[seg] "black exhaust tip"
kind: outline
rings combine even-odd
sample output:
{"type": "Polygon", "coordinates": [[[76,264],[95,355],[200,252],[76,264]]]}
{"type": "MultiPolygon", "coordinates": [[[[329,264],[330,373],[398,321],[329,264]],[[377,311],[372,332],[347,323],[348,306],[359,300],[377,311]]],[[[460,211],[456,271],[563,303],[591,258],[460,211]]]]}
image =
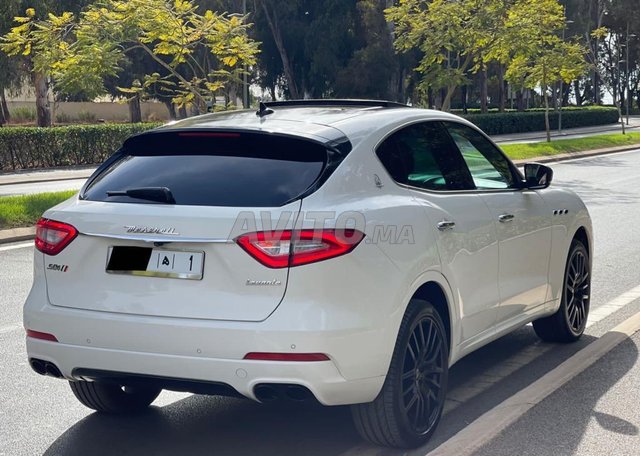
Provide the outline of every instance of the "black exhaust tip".
{"type": "Polygon", "coordinates": [[[254,393],[257,399],[261,402],[272,402],[278,400],[280,396],[275,388],[269,385],[265,384],[259,384],[254,389],[254,393]]]}
{"type": "Polygon", "coordinates": [[[29,361],[31,368],[37,373],[41,375],[49,376],[57,378],[63,378],[62,374],[58,367],[54,364],[50,362],[35,358],[31,358],[29,361]]]}
{"type": "Polygon", "coordinates": [[[277,384],[259,384],[254,389],[254,393],[257,399],[263,403],[275,402],[276,401],[301,403],[306,402],[315,402],[316,398],[310,390],[304,386],[293,384],[277,384]]]}
{"type": "Polygon", "coordinates": [[[285,396],[289,399],[293,401],[300,402],[304,402],[313,399],[312,393],[305,387],[297,385],[292,385],[285,388],[285,396]]]}
{"type": "Polygon", "coordinates": [[[48,362],[45,366],[46,370],[46,375],[51,376],[57,378],[63,378],[63,376],[61,372],[57,366],[52,363],[48,362]]]}
{"type": "Polygon", "coordinates": [[[38,359],[32,358],[29,361],[31,368],[37,373],[41,375],[46,375],[46,362],[38,359]]]}

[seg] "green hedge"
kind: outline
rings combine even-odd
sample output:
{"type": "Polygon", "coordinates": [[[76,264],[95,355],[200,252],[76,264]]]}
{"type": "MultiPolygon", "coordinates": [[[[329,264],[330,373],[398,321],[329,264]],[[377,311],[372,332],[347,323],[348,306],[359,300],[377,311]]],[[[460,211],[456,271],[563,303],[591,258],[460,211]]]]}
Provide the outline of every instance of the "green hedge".
{"type": "Polygon", "coordinates": [[[157,127],[159,123],[146,123],[142,124],[106,124],[79,126],[70,126],[46,128],[28,127],[10,127],[0,128],[0,170],[13,170],[35,168],[47,168],[74,165],[89,165],[101,163],[121,146],[125,139],[132,135],[157,127]]]}
{"type": "MultiPolygon", "coordinates": [[[[477,114],[470,113],[464,116],[488,134],[493,135],[541,131],[545,130],[544,110],[537,109],[524,112],[516,112],[477,114]]],[[[591,107],[587,108],[564,108],[562,115],[562,128],[573,128],[616,123],[619,119],[617,109],[612,107],[591,107]]],[[[557,129],[558,123],[558,112],[550,111],[550,117],[551,129],[557,129]]]]}

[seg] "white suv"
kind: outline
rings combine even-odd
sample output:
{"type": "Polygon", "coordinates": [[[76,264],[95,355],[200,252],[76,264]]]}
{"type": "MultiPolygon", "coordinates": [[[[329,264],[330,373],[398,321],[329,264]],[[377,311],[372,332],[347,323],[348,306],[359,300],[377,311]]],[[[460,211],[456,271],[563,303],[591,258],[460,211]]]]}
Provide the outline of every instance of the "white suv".
{"type": "Polygon", "coordinates": [[[592,239],[590,218],[582,201],[571,191],[549,188],[553,172],[542,164],[525,165],[525,177],[481,131],[457,116],[384,102],[347,100],[263,103],[258,112],[242,111],[200,116],[133,137],[97,170],[77,196],[47,211],[37,225],[34,284],[24,309],[28,356],[34,371],[68,380],[78,400],[100,412],[131,412],[148,406],[163,389],[242,396],[255,400],[316,400],[325,406],[351,404],[357,428],[366,439],[378,444],[407,448],[423,444],[434,431],[443,409],[449,367],[468,353],[531,321],[537,334],[545,340],[568,342],[579,338],[585,327],[589,306],[592,239]]]}

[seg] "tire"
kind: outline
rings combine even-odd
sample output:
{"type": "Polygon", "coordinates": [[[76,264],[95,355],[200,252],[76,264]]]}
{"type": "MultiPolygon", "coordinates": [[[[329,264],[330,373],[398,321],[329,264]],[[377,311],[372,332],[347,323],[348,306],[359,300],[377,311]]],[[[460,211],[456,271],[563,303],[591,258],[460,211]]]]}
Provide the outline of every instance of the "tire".
{"type": "Polygon", "coordinates": [[[69,381],[70,387],[77,399],[85,406],[99,412],[114,414],[139,412],[147,408],[158,396],[162,390],[158,388],[146,387],[122,387],[117,384],[97,381],[93,382],[83,381],[69,381]]]}
{"type": "Polygon", "coordinates": [[[569,251],[565,268],[561,303],[557,312],[549,317],[542,318],[533,322],[534,329],[539,338],[548,342],[568,343],[577,341],[582,335],[586,327],[589,312],[590,294],[591,270],[588,251],[580,241],[574,240],[569,251]]]}
{"type": "Polygon", "coordinates": [[[373,402],[351,406],[352,414],[356,428],[362,437],[373,444],[404,449],[415,448],[427,442],[435,430],[441,417],[446,395],[448,372],[449,342],[442,318],[429,302],[421,300],[412,300],[403,318],[388,373],[381,391],[373,402]],[[416,358],[422,367],[416,368],[416,358]]]}

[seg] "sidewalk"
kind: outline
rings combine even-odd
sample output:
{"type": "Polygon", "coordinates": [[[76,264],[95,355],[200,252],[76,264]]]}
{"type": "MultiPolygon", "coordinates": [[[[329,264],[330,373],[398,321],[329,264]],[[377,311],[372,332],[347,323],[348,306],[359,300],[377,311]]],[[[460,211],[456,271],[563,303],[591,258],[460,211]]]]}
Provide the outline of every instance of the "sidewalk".
{"type": "Polygon", "coordinates": [[[592,366],[538,404],[492,441],[475,453],[474,456],[508,456],[516,454],[523,456],[565,456],[635,455],[640,454],[638,447],[640,429],[640,364],[638,358],[640,347],[640,332],[624,341],[592,366]]]}
{"type": "MultiPolygon", "coordinates": [[[[601,134],[610,134],[621,133],[621,127],[620,123],[615,123],[606,125],[564,129],[559,133],[557,129],[557,125],[552,125],[551,135],[553,139],[571,139],[598,135],[601,134]]],[[[499,135],[492,136],[492,139],[498,144],[523,143],[532,143],[546,141],[546,131],[539,132],[530,132],[513,134],[499,135]]],[[[629,125],[626,125],[626,116],[625,119],[625,126],[628,131],[640,131],[640,116],[630,116],[629,125]]]]}
{"type": "Polygon", "coordinates": [[[0,185],[7,185],[57,181],[79,179],[85,179],[89,177],[97,167],[95,166],[84,166],[80,167],[74,167],[39,170],[27,170],[14,172],[0,173],[0,185]]]}

